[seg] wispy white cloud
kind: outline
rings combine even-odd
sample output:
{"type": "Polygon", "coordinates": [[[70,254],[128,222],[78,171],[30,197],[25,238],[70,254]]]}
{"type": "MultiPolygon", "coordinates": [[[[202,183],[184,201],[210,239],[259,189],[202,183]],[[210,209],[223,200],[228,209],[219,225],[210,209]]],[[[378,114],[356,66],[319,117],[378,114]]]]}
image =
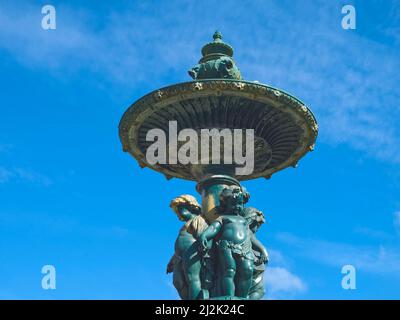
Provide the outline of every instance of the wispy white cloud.
{"type": "Polygon", "coordinates": [[[0,153],[4,153],[8,152],[12,149],[12,145],[10,144],[0,143],[0,153]]]}
{"type": "Polygon", "coordinates": [[[283,255],[279,250],[269,249],[268,252],[269,256],[269,260],[271,260],[274,266],[287,266],[287,262],[285,257],[283,255]]]}
{"type": "MultiPolygon", "coordinates": [[[[267,83],[286,89],[302,98],[316,113],[320,126],[320,140],[333,145],[346,144],[373,157],[394,163],[400,163],[400,127],[397,120],[400,116],[400,93],[398,89],[400,62],[398,41],[385,42],[374,39],[359,31],[346,31],[340,28],[341,12],[341,1],[286,1],[276,2],[255,0],[247,2],[237,11],[237,1],[225,1],[223,6],[213,6],[213,15],[202,15],[196,24],[192,19],[208,9],[210,3],[206,1],[159,2],[156,9],[153,4],[144,2],[132,3],[124,12],[114,10],[110,7],[106,15],[101,16],[82,8],[63,5],[57,6],[58,25],[56,30],[45,31],[40,28],[40,7],[24,3],[24,11],[12,5],[0,12],[0,48],[10,53],[23,64],[35,69],[43,69],[61,77],[70,72],[80,72],[98,75],[93,78],[120,86],[136,87],[140,82],[152,86],[163,82],[166,77],[182,80],[190,80],[185,71],[198,61],[200,46],[209,40],[214,29],[221,29],[226,36],[226,40],[234,45],[236,58],[245,78],[267,83]]],[[[380,35],[394,34],[398,27],[393,23],[382,25],[375,30],[380,35]]],[[[388,19],[395,21],[399,11],[396,7],[397,2],[387,3],[388,19]]],[[[358,28],[366,28],[359,19],[358,28]]]]}
{"type": "Polygon", "coordinates": [[[22,229],[29,227],[29,232],[48,233],[59,235],[69,234],[82,235],[89,238],[106,238],[123,239],[133,235],[126,227],[118,225],[108,225],[108,226],[89,224],[88,223],[78,219],[74,215],[60,214],[56,214],[53,212],[50,214],[38,212],[28,212],[14,213],[0,212],[0,225],[5,226],[10,229],[22,229]],[[20,223],[24,220],[24,224],[20,223]]]}
{"type": "Polygon", "coordinates": [[[31,169],[24,168],[18,167],[8,168],[0,166],[0,184],[11,182],[11,181],[24,182],[45,186],[49,186],[53,184],[53,181],[48,177],[31,169]]]}
{"type": "Polygon", "coordinates": [[[388,17],[387,18],[383,24],[378,26],[379,30],[384,34],[385,34],[392,39],[398,44],[396,45],[400,45],[400,24],[398,23],[400,20],[400,1],[398,0],[392,0],[392,5],[389,11],[388,17]],[[393,22],[390,26],[386,25],[392,21],[397,23],[393,24],[393,22]]]}
{"type": "Polygon", "coordinates": [[[269,30],[255,30],[256,36],[251,38],[253,43],[247,42],[247,46],[252,48],[246,52],[247,58],[242,66],[255,79],[267,79],[274,85],[283,87],[301,97],[314,111],[320,124],[320,139],[325,142],[336,145],[345,143],[374,157],[396,163],[400,163],[400,129],[396,119],[400,118],[400,91],[395,87],[399,80],[400,59],[398,53],[399,48],[383,44],[364,37],[357,33],[347,33],[334,24],[334,18],[339,22],[341,15],[334,16],[340,8],[333,2],[315,7],[314,23],[305,23],[298,19],[287,24],[287,12],[279,13],[275,16],[277,25],[281,21],[281,29],[274,30],[273,34],[268,34],[269,30]]]}
{"type": "Polygon", "coordinates": [[[400,233],[400,211],[398,211],[394,213],[394,218],[393,220],[394,226],[399,233],[400,233]]]}
{"type": "Polygon", "coordinates": [[[298,275],[294,274],[291,270],[290,264],[280,250],[268,249],[270,262],[266,267],[264,279],[266,292],[265,299],[294,299],[300,294],[305,293],[308,289],[306,282],[298,275]]]}
{"type": "Polygon", "coordinates": [[[379,230],[371,229],[372,228],[357,226],[354,230],[355,233],[368,236],[368,237],[383,240],[390,240],[394,239],[394,235],[390,234],[390,233],[379,230]]]}
{"type": "Polygon", "coordinates": [[[0,183],[5,183],[9,181],[13,175],[13,173],[9,170],[3,167],[0,167],[0,183]]]}
{"type": "Polygon", "coordinates": [[[268,267],[265,273],[266,299],[289,299],[293,298],[300,293],[304,293],[307,289],[305,282],[299,277],[295,275],[286,269],[282,267],[268,267]]]}
{"type": "MultiPolygon", "coordinates": [[[[50,71],[53,75],[63,76],[63,72],[77,72],[84,71],[102,76],[103,81],[115,82],[119,84],[128,84],[131,88],[139,83],[156,79],[168,70],[180,69],[184,63],[188,69],[198,58],[198,43],[186,42],[181,32],[177,32],[176,25],[167,23],[165,15],[159,18],[140,13],[141,9],[147,11],[150,4],[132,4],[125,12],[109,11],[107,16],[96,16],[88,10],[83,10],[76,6],[56,5],[58,24],[56,30],[43,30],[40,26],[41,17],[40,12],[42,6],[25,3],[23,9],[12,6],[0,12],[0,47],[13,54],[18,61],[31,68],[50,71]]],[[[190,35],[196,37],[197,32],[190,35]]],[[[177,19],[176,23],[183,23],[177,19]]],[[[191,5],[186,8],[190,10],[191,5]]]]}
{"type": "Polygon", "coordinates": [[[397,277],[400,272],[400,251],[396,248],[382,245],[374,246],[365,246],[334,242],[316,239],[308,239],[300,238],[288,233],[280,233],[277,237],[279,240],[289,245],[296,250],[296,254],[302,255],[319,263],[335,267],[340,268],[344,265],[350,264],[355,266],[358,270],[375,274],[389,274],[397,277]]]}
{"type": "Polygon", "coordinates": [[[0,300],[21,300],[21,297],[19,295],[6,291],[0,290],[0,300]]]}

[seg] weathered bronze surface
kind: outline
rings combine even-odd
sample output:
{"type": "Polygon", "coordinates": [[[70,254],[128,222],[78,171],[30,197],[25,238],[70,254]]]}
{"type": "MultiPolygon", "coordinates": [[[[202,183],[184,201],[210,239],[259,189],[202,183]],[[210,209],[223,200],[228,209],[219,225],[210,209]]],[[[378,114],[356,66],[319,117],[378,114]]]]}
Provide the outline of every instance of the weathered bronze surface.
{"type": "Polygon", "coordinates": [[[140,167],[147,167],[162,173],[169,179],[173,177],[197,181],[197,189],[202,199],[201,207],[193,196],[187,195],[179,196],[171,202],[171,207],[178,217],[184,224],[177,237],[174,254],[167,266],[167,273],[172,272],[174,285],[182,299],[261,299],[265,293],[263,276],[268,258],[267,251],[256,237],[256,233],[265,220],[261,210],[245,206],[251,196],[239,181],[263,177],[268,179],[276,172],[290,166],[296,166],[298,161],[309,151],[313,150],[318,130],[317,123],[312,113],[304,103],[284,91],[256,82],[242,80],[241,74],[233,59],[233,48],[221,40],[222,36],[218,31],[213,36],[214,40],[203,47],[200,62],[188,71],[193,81],[176,84],[153,91],[136,101],[124,114],[119,125],[119,132],[124,151],[130,153],[139,163],[140,167]],[[234,169],[239,165],[213,164],[150,164],[146,157],[146,152],[151,142],[145,140],[150,129],[161,129],[167,133],[170,121],[176,121],[178,130],[189,128],[198,131],[205,129],[253,129],[255,137],[254,171],[248,175],[237,175],[234,169]]]}

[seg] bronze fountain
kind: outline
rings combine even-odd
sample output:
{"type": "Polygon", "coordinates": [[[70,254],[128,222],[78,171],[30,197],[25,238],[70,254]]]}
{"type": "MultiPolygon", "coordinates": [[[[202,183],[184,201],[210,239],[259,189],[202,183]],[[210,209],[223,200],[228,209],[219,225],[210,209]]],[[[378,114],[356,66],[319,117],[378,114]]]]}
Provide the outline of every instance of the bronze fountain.
{"type": "Polygon", "coordinates": [[[188,71],[192,81],[175,84],[153,91],[133,103],[124,114],[119,125],[119,133],[123,149],[134,157],[142,168],[148,167],[165,175],[167,179],[176,178],[197,181],[196,189],[201,196],[201,206],[192,195],[182,195],[172,200],[171,207],[184,224],[175,243],[175,252],[167,267],[167,272],[172,272],[174,285],[182,299],[261,299],[265,293],[263,275],[269,254],[256,237],[256,232],[265,220],[261,210],[245,206],[251,196],[239,181],[261,178],[270,179],[274,173],[291,166],[296,168],[298,161],[309,151],[313,151],[318,129],[316,120],[309,108],[298,99],[283,91],[258,82],[243,80],[240,72],[233,59],[233,48],[222,40],[222,34],[215,32],[213,40],[202,48],[202,57],[197,65],[188,71]],[[250,170],[244,170],[243,152],[251,141],[250,170]],[[230,131],[235,133],[246,131],[251,139],[245,142],[237,140],[235,135],[229,136],[230,131]],[[169,132],[169,135],[154,137],[161,132],[169,132]],[[195,139],[195,134],[207,141],[195,139]],[[210,140],[215,148],[210,150],[210,140]],[[165,149],[164,155],[162,149],[163,141],[165,149]]]}

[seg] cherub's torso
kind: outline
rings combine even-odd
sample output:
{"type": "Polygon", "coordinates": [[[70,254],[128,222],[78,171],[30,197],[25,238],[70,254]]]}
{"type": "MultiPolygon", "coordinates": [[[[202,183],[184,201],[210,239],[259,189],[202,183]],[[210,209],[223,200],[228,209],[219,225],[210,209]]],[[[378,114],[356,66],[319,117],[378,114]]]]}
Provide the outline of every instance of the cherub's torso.
{"type": "Polygon", "coordinates": [[[249,231],[248,226],[246,221],[243,217],[236,215],[223,215],[219,217],[221,224],[221,230],[218,236],[218,240],[227,240],[232,242],[236,244],[241,243],[249,236],[249,231]]]}

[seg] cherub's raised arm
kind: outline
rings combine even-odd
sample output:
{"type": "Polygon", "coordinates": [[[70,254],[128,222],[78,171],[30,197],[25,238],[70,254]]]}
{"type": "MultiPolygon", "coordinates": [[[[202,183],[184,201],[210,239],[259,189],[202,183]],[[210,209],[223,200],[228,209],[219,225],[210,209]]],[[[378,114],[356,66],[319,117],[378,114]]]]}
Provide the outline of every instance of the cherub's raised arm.
{"type": "Polygon", "coordinates": [[[265,263],[269,262],[268,261],[268,253],[266,249],[262,243],[257,239],[253,233],[252,232],[251,239],[252,247],[261,253],[261,255],[260,259],[265,263]]]}
{"type": "Polygon", "coordinates": [[[202,238],[206,240],[209,240],[214,238],[218,233],[221,229],[221,222],[219,221],[215,221],[211,223],[207,228],[200,236],[202,238]]]}
{"type": "Polygon", "coordinates": [[[222,225],[220,221],[215,221],[211,223],[207,228],[199,237],[199,241],[201,246],[203,250],[208,248],[208,240],[212,239],[218,234],[221,229],[222,225]]]}

